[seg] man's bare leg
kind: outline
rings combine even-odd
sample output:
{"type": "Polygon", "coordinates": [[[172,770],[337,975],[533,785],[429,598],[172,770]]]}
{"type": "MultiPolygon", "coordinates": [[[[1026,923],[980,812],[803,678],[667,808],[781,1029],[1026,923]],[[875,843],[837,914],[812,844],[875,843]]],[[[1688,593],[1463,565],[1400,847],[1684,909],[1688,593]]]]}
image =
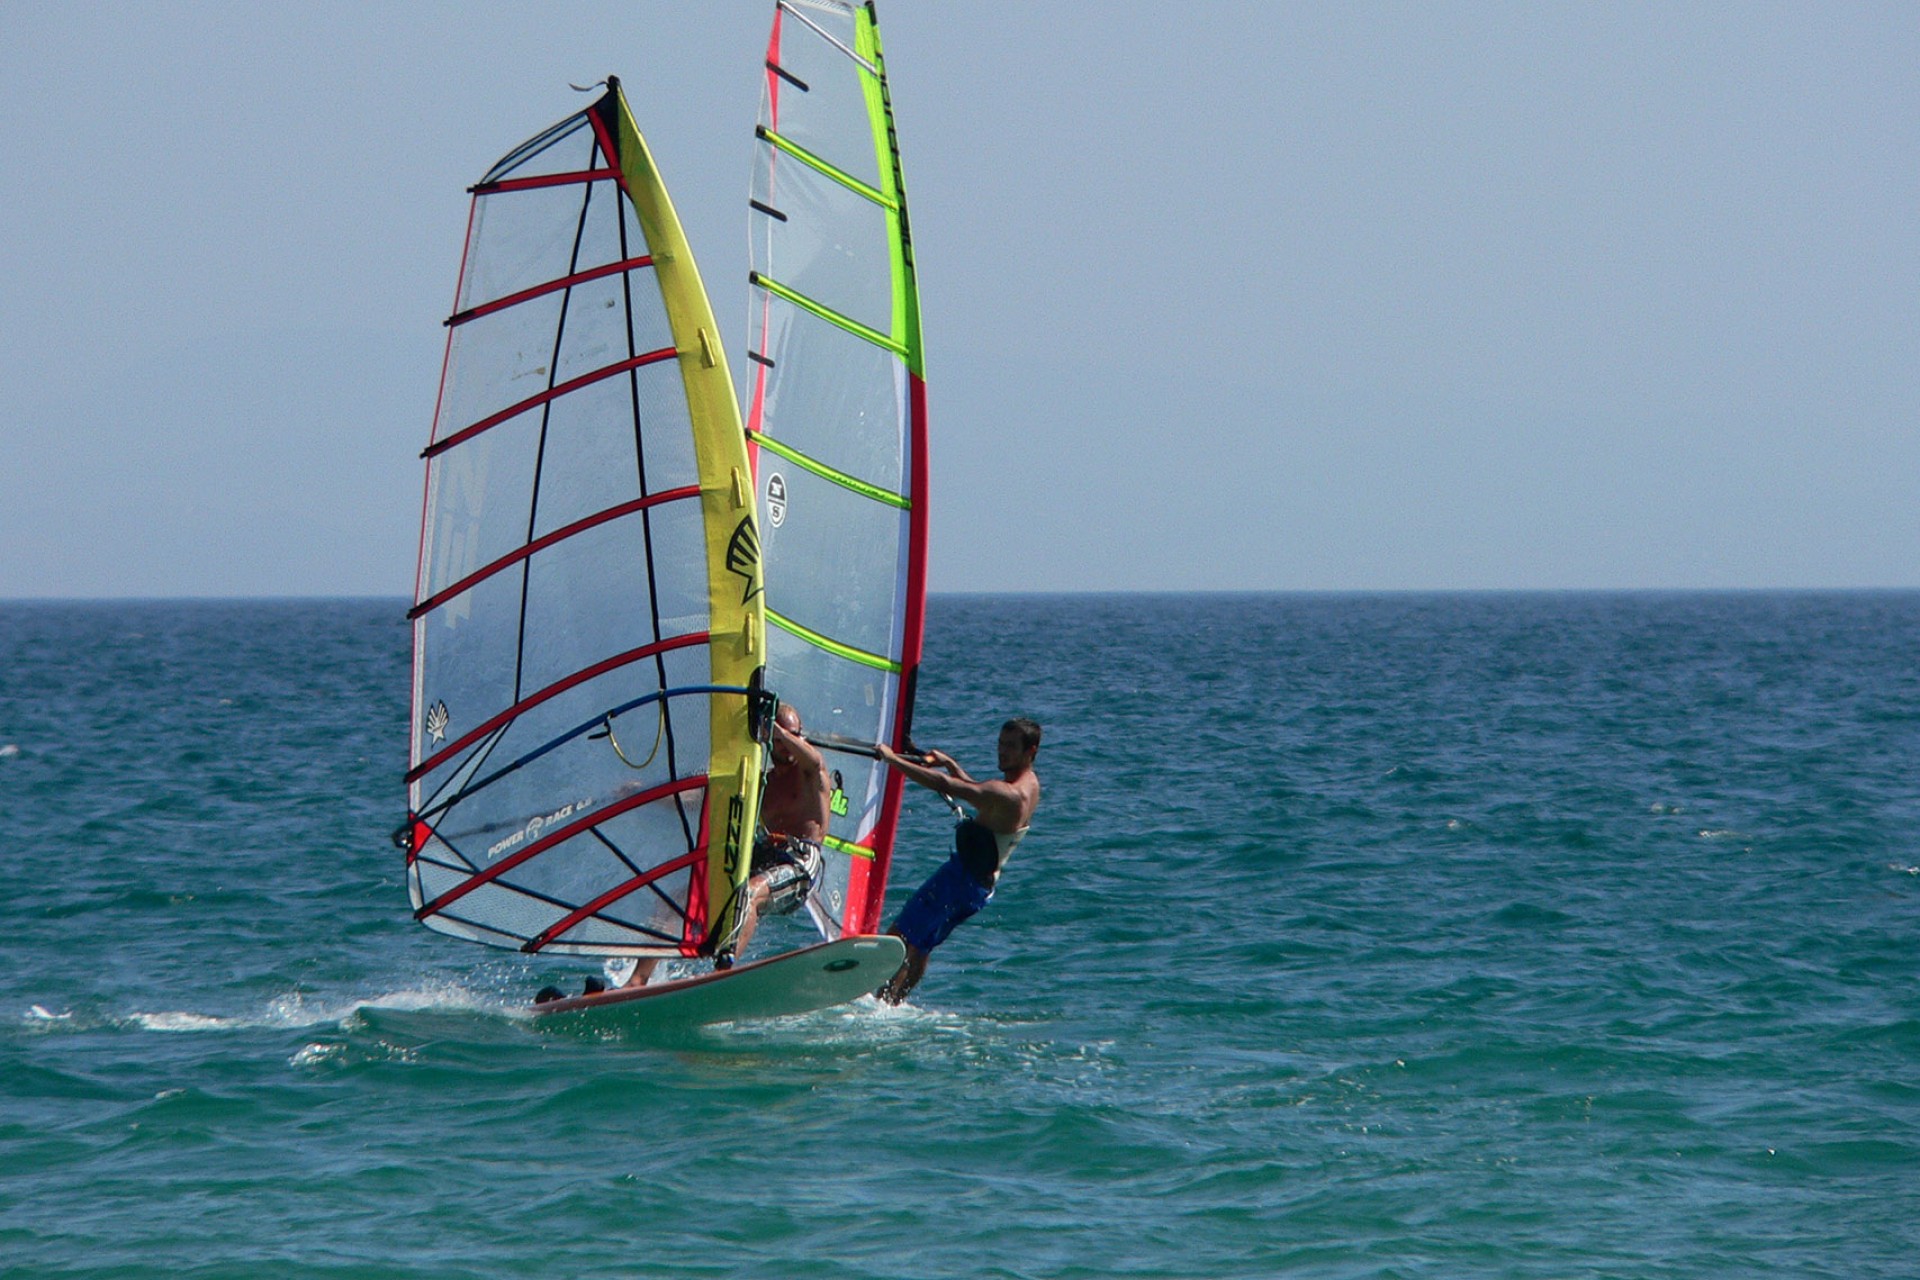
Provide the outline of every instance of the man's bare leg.
{"type": "Polygon", "coordinates": [[[660,962],[659,958],[642,958],[637,961],[634,971],[621,985],[621,989],[645,987],[660,962]]]}
{"type": "Polygon", "coordinates": [[[748,883],[747,900],[742,909],[740,924],[735,936],[734,949],[735,956],[743,956],[756,930],[761,912],[769,896],[769,885],[765,875],[761,874],[753,877],[748,883]]]}
{"type": "Polygon", "coordinates": [[[887,1004],[897,1005],[903,1002],[924,975],[928,961],[928,954],[910,944],[905,943],[906,957],[902,965],[883,987],[875,994],[887,1004]]]}

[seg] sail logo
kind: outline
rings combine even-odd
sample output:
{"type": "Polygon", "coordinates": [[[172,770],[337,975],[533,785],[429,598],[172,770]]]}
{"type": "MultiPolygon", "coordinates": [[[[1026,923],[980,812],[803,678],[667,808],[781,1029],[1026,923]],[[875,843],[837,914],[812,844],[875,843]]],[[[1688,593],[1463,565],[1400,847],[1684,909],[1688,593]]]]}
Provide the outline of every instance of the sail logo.
{"type": "Polygon", "coordinates": [[[586,811],[591,805],[591,797],[566,804],[548,814],[535,816],[520,830],[490,846],[486,855],[489,861],[496,859],[502,854],[525,843],[538,839],[542,831],[576,814],[586,811]]]}
{"type": "Polygon", "coordinates": [[[760,547],[753,519],[750,514],[742,519],[729,540],[726,555],[727,569],[745,578],[746,585],[742,600],[743,605],[763,590],[760,547]]]}
{"type": "Polygon", "coordinates": [[[740,857],[744,812],[744,798],[736,794],[729,799],[723,865],[724,876],[730,884],[739,880],[740,857]]]}
{"type": "Polygon", "coordinates": [[[439,742],[444,740],[446,730],[450,722],[450,714],[443,700],[437,700],[425,711],[424,726],[433,742],[439,742]]]}
{"type": "Polygon", "coordinates": [[[783,476],[776,471],[769,476],[766,493],[768,517],[771,525],[776,529],[782,526],[787,513],[787,489],[783,476]]]}

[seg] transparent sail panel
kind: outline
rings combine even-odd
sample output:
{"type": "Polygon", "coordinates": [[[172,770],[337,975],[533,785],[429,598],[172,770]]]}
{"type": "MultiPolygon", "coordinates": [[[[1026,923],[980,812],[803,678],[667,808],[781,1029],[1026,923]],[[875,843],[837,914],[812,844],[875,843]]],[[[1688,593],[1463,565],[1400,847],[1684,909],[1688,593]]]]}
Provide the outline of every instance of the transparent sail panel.
{"type": "Polygon", "coordinates": [[[846,251],[853,245],[887,245],[887,210],[879,202],[761,137],[759,143],[753,199],[775,212],[762,214],[758,233],[767,241],[766,260],[780,264],[777,281],[830,310],[867,327],[891,336],[893,295],[890,273],[846,251]]]}
{"type": "Polygon", "coordinates": [[[851,5],[806,5],[777,11],[775,40],[769,56],[793,79],[776,77],[765,93],[762,123],[868,185],[879,186],[879,165],[868,115],[864,77],[870,74],[850,52],[856,47],[858,16],[851,5]],[[806,85],[803,92],[793,81],[806,85]]]}
{"type": "MultiPolygon", "coordinates": [[[[918,656],[924,556],[915,509],[915,450],[924,436],[911,371],[919,367],[918,312],[876,37],[864,7],[798,0],[777,6],[751,177],[749,223],[756,286],[750,298],[748,348],[756,357],[747,386],[750,425],[757,431],[756,486],[767,588],[769,686],[798,708],[810,732],[904,745],[909,709],[901,705],[904,676],[918,656]]],[[[897,814],[898,779],[869,758],[828,752],[837,792],[825,883],[811,905],[825,932],[875,928],[897,814]],[[870,845],[870,859],[845,846],[870,845]]]]}
{"type": "Polygon", "coordinates": [[[765,304],[752,308],[752,349],[770,357],[775,363],[761,394],[763,429],[776,433],[780,441],[826,467],[894,494],[904,495],[908,486],[909,412],[906,370],[899,357],[781,299],[762,294],[765,304]]]}
{"type": "Polygon", "coordinates": [[[689,402],[668,297],[623,178],[581,179],[580,174],[621,172],[612,90],[604,103],[537,136],[502,160],[478,189],[429,460],[415,629],[411,890],[417,911],[430,927],[496,945],[587,953],[686,954],[706,940],[705,808],[719,725],[743,705],[738,691],[714,690],[709,568],[713,540],[704,503],[700,431],[721,433],[740,451],[738,418],[697,422],[689,402]]]}

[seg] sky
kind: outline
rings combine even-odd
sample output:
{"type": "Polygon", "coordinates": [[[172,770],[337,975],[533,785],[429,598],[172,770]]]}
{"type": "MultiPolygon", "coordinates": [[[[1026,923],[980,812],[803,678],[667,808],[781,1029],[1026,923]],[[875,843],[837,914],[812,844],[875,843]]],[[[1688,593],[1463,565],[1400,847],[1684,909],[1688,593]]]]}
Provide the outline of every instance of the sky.
{"type": "MultiPolygon", "coordinates": [[[[1920,5],[976,3],[883,0],[880,8],[921,273],[932,439],[930,588],[957,591],[1913,588],[1920,574],[1920,5]]],[[[0,3],[0,597],[405,596],[414,584],[423,464],[472,183],[511,147],[591,100],[567,87],[619,74],[677,203],[737,364],[746,338],[746,186],[770,0],[601,4],[0,3]]]]}

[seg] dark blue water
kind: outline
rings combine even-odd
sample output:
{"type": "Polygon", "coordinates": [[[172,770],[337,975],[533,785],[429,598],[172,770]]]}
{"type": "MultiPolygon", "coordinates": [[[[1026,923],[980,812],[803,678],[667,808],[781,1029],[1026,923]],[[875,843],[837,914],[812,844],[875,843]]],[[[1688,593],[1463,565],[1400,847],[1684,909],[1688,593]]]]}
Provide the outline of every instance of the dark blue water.
{"type": "MultiPolygon", "coordinates": [[[[402,818],[409,644],[400,602],[0,604],[0,1276],[1072,1276],[1915,1277],[1920,1260],[1920,594],[940,598],[933,606],[916,736],[985,772],[1000,719],[1026,713],[1045,723],[1043,808],[992,906],[939,951],[916,1000],[652,1041],[564,1036],[518,1014],[535,986],[585,969],[462,945],[412,924],[390,829],[402,818]]],[[[925,795],[910,807],[894,907],[940,857],[945,810],[925,795]]]]}

